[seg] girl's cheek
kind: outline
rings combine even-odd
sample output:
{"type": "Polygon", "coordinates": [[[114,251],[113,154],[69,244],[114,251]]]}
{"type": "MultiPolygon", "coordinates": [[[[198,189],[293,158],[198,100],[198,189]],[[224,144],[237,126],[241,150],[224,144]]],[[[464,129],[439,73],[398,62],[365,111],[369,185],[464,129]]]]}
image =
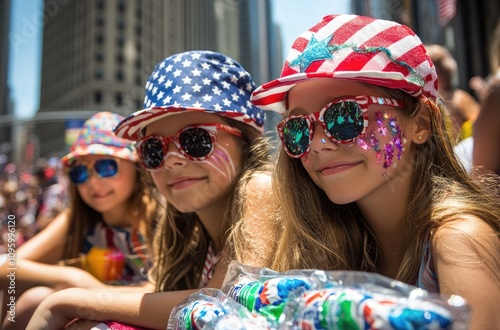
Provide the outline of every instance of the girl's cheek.
{"type": "Polygon", "coordinates": [[[377,163],[381,164],[382,168],[384,169],[383,176],[387,175],[386,170],[392,166],[397,168],[397,163],[401,158],[405,150],[404,146],[407,142],[400,126],[396,118],[390,112],[374,112],[374,127],[369,128],[364,136],[356,141],[358,145],[365,151],[374,153],[377,163]]]}

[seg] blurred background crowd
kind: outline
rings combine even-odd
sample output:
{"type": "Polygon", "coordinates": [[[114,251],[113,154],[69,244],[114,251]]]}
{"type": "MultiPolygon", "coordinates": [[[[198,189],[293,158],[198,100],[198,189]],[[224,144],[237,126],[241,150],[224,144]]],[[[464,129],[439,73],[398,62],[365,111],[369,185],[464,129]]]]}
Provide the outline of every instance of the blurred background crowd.
{"type": "Polygon", "coordinates": [[[42,229],[61,211],[66,207],[68,198],[66,176],[63,172],[59,159],[54,157],[48,159],[42,158],[37,161],[35,165],[23,164],[17,165],[9,161],[5,155],[0,155],[0,253],[6,253],[8,227],[6,222],[14,216],[16,223],[16,246],[20,245],[33,236],[42,229]]]}

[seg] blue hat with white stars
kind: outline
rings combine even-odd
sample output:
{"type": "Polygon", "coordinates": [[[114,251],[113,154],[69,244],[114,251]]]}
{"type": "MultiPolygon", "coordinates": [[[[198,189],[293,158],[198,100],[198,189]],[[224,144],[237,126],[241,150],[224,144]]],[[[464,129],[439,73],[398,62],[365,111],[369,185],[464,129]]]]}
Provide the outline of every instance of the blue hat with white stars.
{"type": "Polygon", "coordinates": [[[139,140],[142,136],[144,128],[149,124],[172,114],[188,111],[198,111],[212,113],[231,118],[249,125],[261,133],[263,132],[264,114],[262,110],[254,106],[250,101],[250,97],[255,88],[255,84],[250,75],[239,63],[227,56],[216,52],[206,51],[190,51],[169,56],[157,65],[146,83],[145,90],[144,109],[134,113],[119,123],[115,130],[117,136],[133,140],[139,140]]]}

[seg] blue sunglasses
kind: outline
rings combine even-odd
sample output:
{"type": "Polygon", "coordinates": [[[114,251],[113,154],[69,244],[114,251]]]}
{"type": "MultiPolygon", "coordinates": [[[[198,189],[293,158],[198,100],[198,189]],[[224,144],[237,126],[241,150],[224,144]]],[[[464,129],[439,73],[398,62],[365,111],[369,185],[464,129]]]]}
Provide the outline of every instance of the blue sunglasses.
{"type": "Polygon", "coordinates": [[[109,159],[99,159],[92,163],[88,164],[80,164],[73,166],[69,167],[69,177],[71,181],[75,184],[82,184],[87,181],[90,176],[92,171],[100,178],[110,178],[115,176],[118,172],[118,164],[117,160],[111,158],[109,159]]]}

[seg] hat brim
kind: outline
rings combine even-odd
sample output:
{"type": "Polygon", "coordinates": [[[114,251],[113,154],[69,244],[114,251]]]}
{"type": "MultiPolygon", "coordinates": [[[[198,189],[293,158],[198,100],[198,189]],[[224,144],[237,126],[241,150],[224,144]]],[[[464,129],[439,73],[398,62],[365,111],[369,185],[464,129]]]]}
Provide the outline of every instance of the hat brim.
{"type": "Polygon", "coordinates": [[[88,155],[97,155],[110,156],[132,161],[134,162],[138,161],[138,156],[135,150],[127,148],[121,148],[99,144],[94,144],[82,147],[78,147],[60,159],[64,166],[70,166],[73,160],[77,157],[88,155]]]}
{"type": "Polygon", "coordinates": [[[363,71],[340,71],[332,74],[323,72],[313,73],[300,73],[294,74],[273,80],[258,87],[251,96],[251,100],[254,105],[264,110],[274,111],[283,114],[286,110],[284,100],[289,90],[299,83],[312,79],[325,78],[339,79],[355,81],[394,89],[399,89],[413,96],[418,97],[422,92],[422,86],[409,82],[405,76],[397,72],[363,71]]]}
{"type": "Polygon", "coordinates": [[[239,112],[232,110],[211,110],[203,108],[185,107],[159,106],[161,107],[152,107],[135,112],[123,120],[115,127],[114,132],[116,136],[135,141],[140,140],[143,136],[143,131],[146,126],[163,118],[176,114],[186,112],[200,112],[211,113],[242,121],[246,124],[251,126],[261,133],[263,132],[263,127],[258,126],[252,118],[239,112]]]}

